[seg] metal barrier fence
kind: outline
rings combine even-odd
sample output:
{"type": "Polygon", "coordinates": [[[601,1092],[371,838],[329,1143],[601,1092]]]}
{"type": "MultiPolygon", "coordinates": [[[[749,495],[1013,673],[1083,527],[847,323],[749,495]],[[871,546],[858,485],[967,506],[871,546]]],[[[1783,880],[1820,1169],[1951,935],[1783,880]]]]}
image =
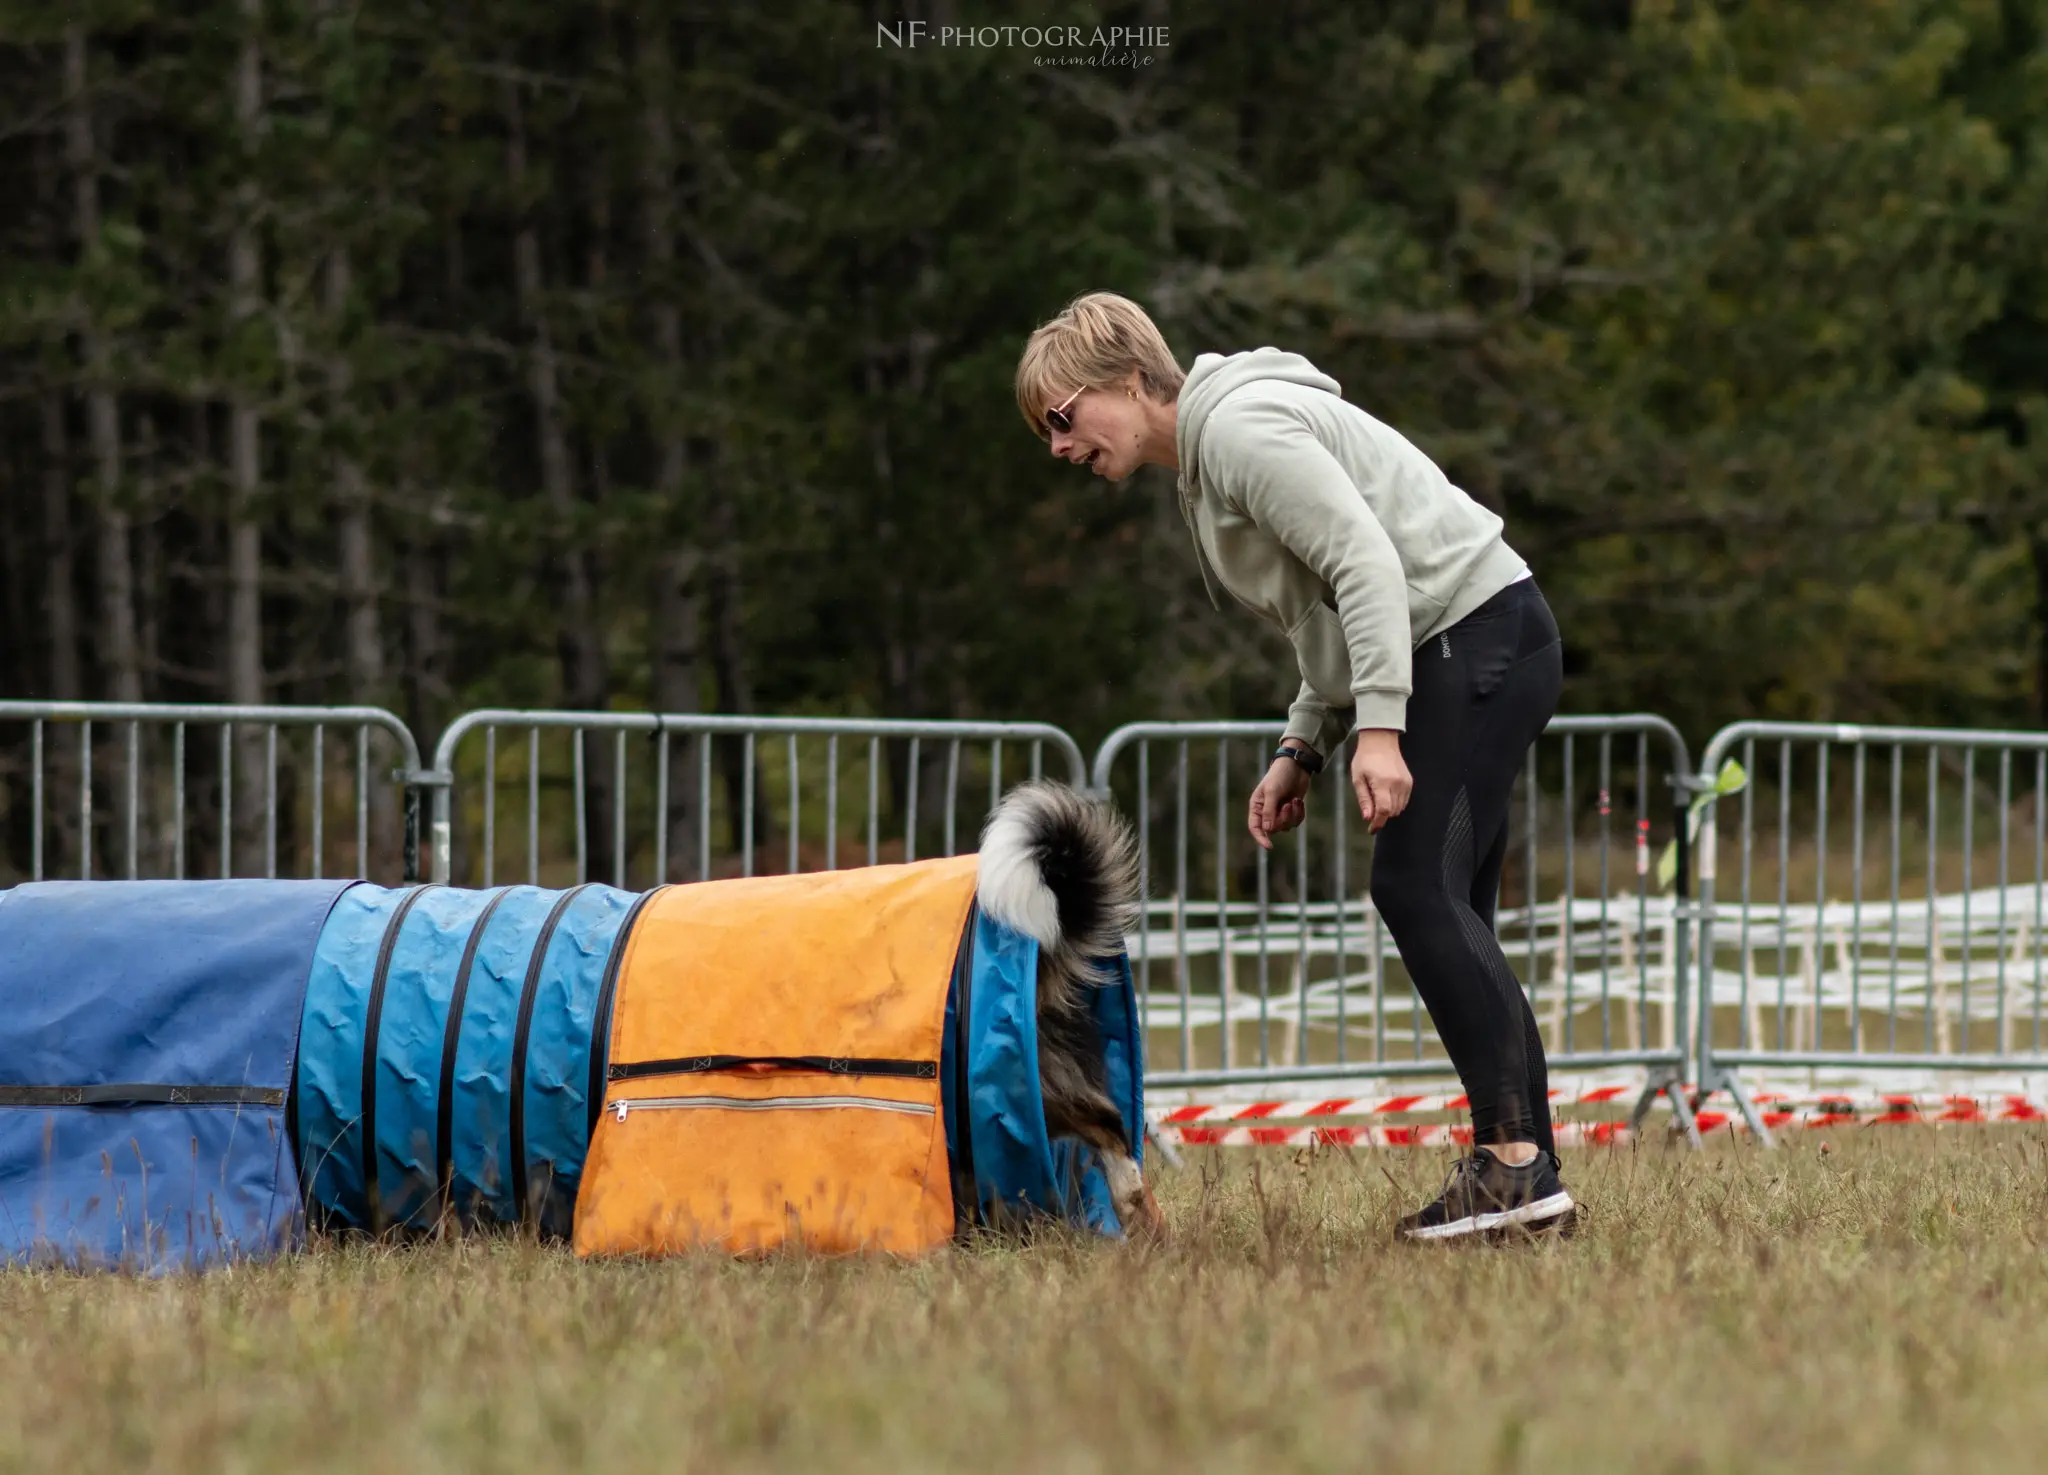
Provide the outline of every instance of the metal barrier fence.
{"type": "MultiPolygon", "coordinates": [[[[1136,819],[1145,889],[1144,917],[1131,953],[1147,1009],[1149,1084],[1163,1088],[1450,1074],[1450,1067],[1369,896],[1366,826],[1348,818],[1352,803],[1341,761],[1319,783],[1311,804],[1328,807],[1266,851],[1249,840],[1243,816],[1282,727],[1278,722],[1138,723],[1112,733],[1095,756],[1092,781],[1136,819]]],[[[1682,1081],[1689,1058],[1689,924],[1683,807],[1692,772],[1683,738],[1662,717],[1557,717],[1530,752],[1512,811],[1496,930],[1532,1001],[1556,1071],[1642,1066],[1649,1074],[1633,1115],[1638,1122],[1661,1093],[1669,1099],[1681,1127],[1696,1136],[1682,1081]],[[1670,886],[1652,893],[1653,846],[1673,845],[1670,886]]]]}
{"type": "Polygon", "coordinates": [[[1737,1072],[1743,1066],[1863,1072],[2048,1071],[2043,1045],[2044,862],[2048,862],[2048,733],[1789,723],[1743,722],[1717,732],[1702,758],[1703,781],[1732,757],[1747,771],[1745,788],[1706,807],[1699,840],[1698,1080],[1704,1093],[1727,1090],[1762,1141],[1770,1136],[1737,1072]],[[1735,896],[1722,902],[1715,887],[1732,860],[1735,896]],[[2015,798],[2015,757],[2021,762],[2020,796],[2015,798]]]}
{"type": "Polygon", "coordinates": [[[778,871],[790,873],[956,852],[973,846],[983,819],[1007,784],[1044,774],[1047,763],[1076,787],[1087,782],[1083,755],[1069,734],[1049,724],[488,710],[457,718],[437,744],[433,774],[433,874],[489,887],[506,870],[539,884],[586,880],[594,859],[609,860],[609,879],[620,886],[778,871]],[[500,824],[500,789],[512,791],[524,824],[500,824]]]}
{"type": "Polygon", "coordinates": [[[376,707],[298,707],[0,701],[0,879],[39,880],[59,872],[80,878],[258,874],[322,876],[324,870],[370,876],[374,858],[389,853],[389,831],[402,828],[402,879],[417,879],[418,869],[417,745],[407,727],[392,713],[376,707]],[[187,742],[190,727],[216,729],[215,742],[187,742]],[[374,782],[373,748],[390,782],[374,782]]]}
{"type": "MultiPolygon", "coordinates": [[[[439,881],[573,883],[601,870],[620,886],[911,859],[972,848],[986,814],[1009,784],[1047,772],[1117,799],[1138,827],[1146,900],[1131,952],[1145,1000],[1153,1086],[1168,1089],[1450,1074],[1450,1068],[1368,892],[1370,841],[1351,809],[1341,764],[1318,783],[1311,821],[1264,852],[1244,833],[1243,808],[1281,730],[1279,723],[1139,723],[1111,734],[1088,765],[1069,734],[1045,724],[483,710],[463,715],[444,733],[428,770],[402,721],[379,707],[306,708],[0,701],[0,885],[48,876],[419,874],[422,794],[432,791],[431,872],[439,881]]],[[[1739,722],[1715,734],[1696,775],[1678,732],[1655,715],[1556,718],[1530,754],[1515,797],[1495,927],[1532,1001],[1555,1071],[1644,1069],[1638,1117],[1662,1094],[1691,1133],[1688,1067],[1703,1096],[1727,1090],[1762,1141],[1771,1137],[1742,1070],[1859,1073],[2048,1072],[2048,733],[1739,722]],[[1694,903],[1683,806],[1734,758],[1747,784],[1700,809],[1694,903]]]]}

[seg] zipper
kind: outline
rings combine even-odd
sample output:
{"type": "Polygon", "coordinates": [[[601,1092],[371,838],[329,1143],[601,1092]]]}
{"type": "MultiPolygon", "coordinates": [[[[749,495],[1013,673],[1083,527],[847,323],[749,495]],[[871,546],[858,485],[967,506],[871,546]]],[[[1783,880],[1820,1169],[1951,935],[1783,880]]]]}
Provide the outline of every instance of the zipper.
{"type": "Polygon", "coordinates": [[[953,980],[955,1023],[954,1099],[956,1129],[951,1147],[952,1186],[957,1234],[978,1224],[981,1216],[973,1147],[971,1110],[972,1080],[971,1065],[972,1007],[975,942],[978,925],[978,900],[970,900],[956,957],[953,980]]]}
{"type": "Polygon", "coordinates": [[[589,1131],[594,1132],[602,1111],[609,1061],[611,1025],[620,971],[637,921],[656,896],[668,889],[667,885],[659,885],[637,897],[622,921],[614,939],[602,978],[591,1026],[588,1087],[586,1098],[589,1131]]]}
{"type": "Polygon", "coordinates": [[[747,1056],[726,1054],[671,1058],[610,1064],[605,1077],[613,1081],[677,1074],[791,1072],[933,1080],[937,1078],[939,1063],[935,1060],[908,1060],[859,1057],[807,1056],[747,1056]]]}
{"type": "Polygon", "coordinates": [[[854,1096],[793,1096],[758,1098],[715,1095],[618,1099],[607,1108],[620,1123],[626,1122],[630,1111],[655,1110],[724,1109],[745,1111],[787,1110],[860,1109],[929,1117],[935,1113],[935,1107],[927,1103],[906,1102],[854,1096]]]}

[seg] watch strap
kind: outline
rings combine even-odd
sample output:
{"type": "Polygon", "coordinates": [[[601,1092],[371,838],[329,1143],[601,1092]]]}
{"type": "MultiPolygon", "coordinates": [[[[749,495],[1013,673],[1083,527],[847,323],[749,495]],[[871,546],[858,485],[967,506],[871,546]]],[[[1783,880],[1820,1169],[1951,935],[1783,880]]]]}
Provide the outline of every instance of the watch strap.
{"type": "Polygon", "coordinates": [[[1312,775],[1319,774],[1325,765],[1323,759],[1309,750],[1289,742],[1283,742],[1276,750],[1274,756],[1289,758],[1312,775]]]}

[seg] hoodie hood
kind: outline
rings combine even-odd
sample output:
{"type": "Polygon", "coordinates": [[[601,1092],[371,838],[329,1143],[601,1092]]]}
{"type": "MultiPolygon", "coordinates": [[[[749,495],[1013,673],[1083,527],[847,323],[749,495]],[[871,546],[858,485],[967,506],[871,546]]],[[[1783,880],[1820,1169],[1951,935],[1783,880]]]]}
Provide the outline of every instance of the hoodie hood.
{"type": "Polygon", "coordinates": [[[1175,431],[1184,502],[1187,487],[1200,481],[1200,436],[1210,414],[1224,398],[1239,388],[1261,381],[1276,381],[1307,386],[1341,396],[1340,384],[1299,354],[1268,347],[1228,355],[1202,354],[1196,359],[1181,390],[1175,431]]]}
{"type": "Polygon", "coordinates": [[[1175,436],[1179,463],[1178,502],[1195,548],[1198,565],[1212,606],[1222,609],[1216,586],[1219,581],[1202,546],[1193,510],[1191,489],[1200,484],[1199,455],[1202,431],[1210,414],[1225,397],[1244,386],[1268,380],[1303,385],[1341,396],[1340,384],[1299,354],[1268,347],[1227,355],[1210,353],[1197,356],[1179,394],[1175,436]]]}

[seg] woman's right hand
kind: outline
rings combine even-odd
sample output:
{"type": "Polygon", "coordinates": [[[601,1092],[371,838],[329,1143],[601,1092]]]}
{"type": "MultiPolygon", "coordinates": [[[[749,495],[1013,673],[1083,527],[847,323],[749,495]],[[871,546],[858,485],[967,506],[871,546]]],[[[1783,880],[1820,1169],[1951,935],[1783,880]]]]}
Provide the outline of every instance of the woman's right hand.
{"type": "Polygon", "coordinates": [[[1265,776],[1252,793],[1248,816],[1248,828],[1255,841],[1265,849],[1272,849],[1271,835],[1301,825],[1305,817],[1305,801],[1314,776],[1290,758],[1276,756],[1265,776]]]}

